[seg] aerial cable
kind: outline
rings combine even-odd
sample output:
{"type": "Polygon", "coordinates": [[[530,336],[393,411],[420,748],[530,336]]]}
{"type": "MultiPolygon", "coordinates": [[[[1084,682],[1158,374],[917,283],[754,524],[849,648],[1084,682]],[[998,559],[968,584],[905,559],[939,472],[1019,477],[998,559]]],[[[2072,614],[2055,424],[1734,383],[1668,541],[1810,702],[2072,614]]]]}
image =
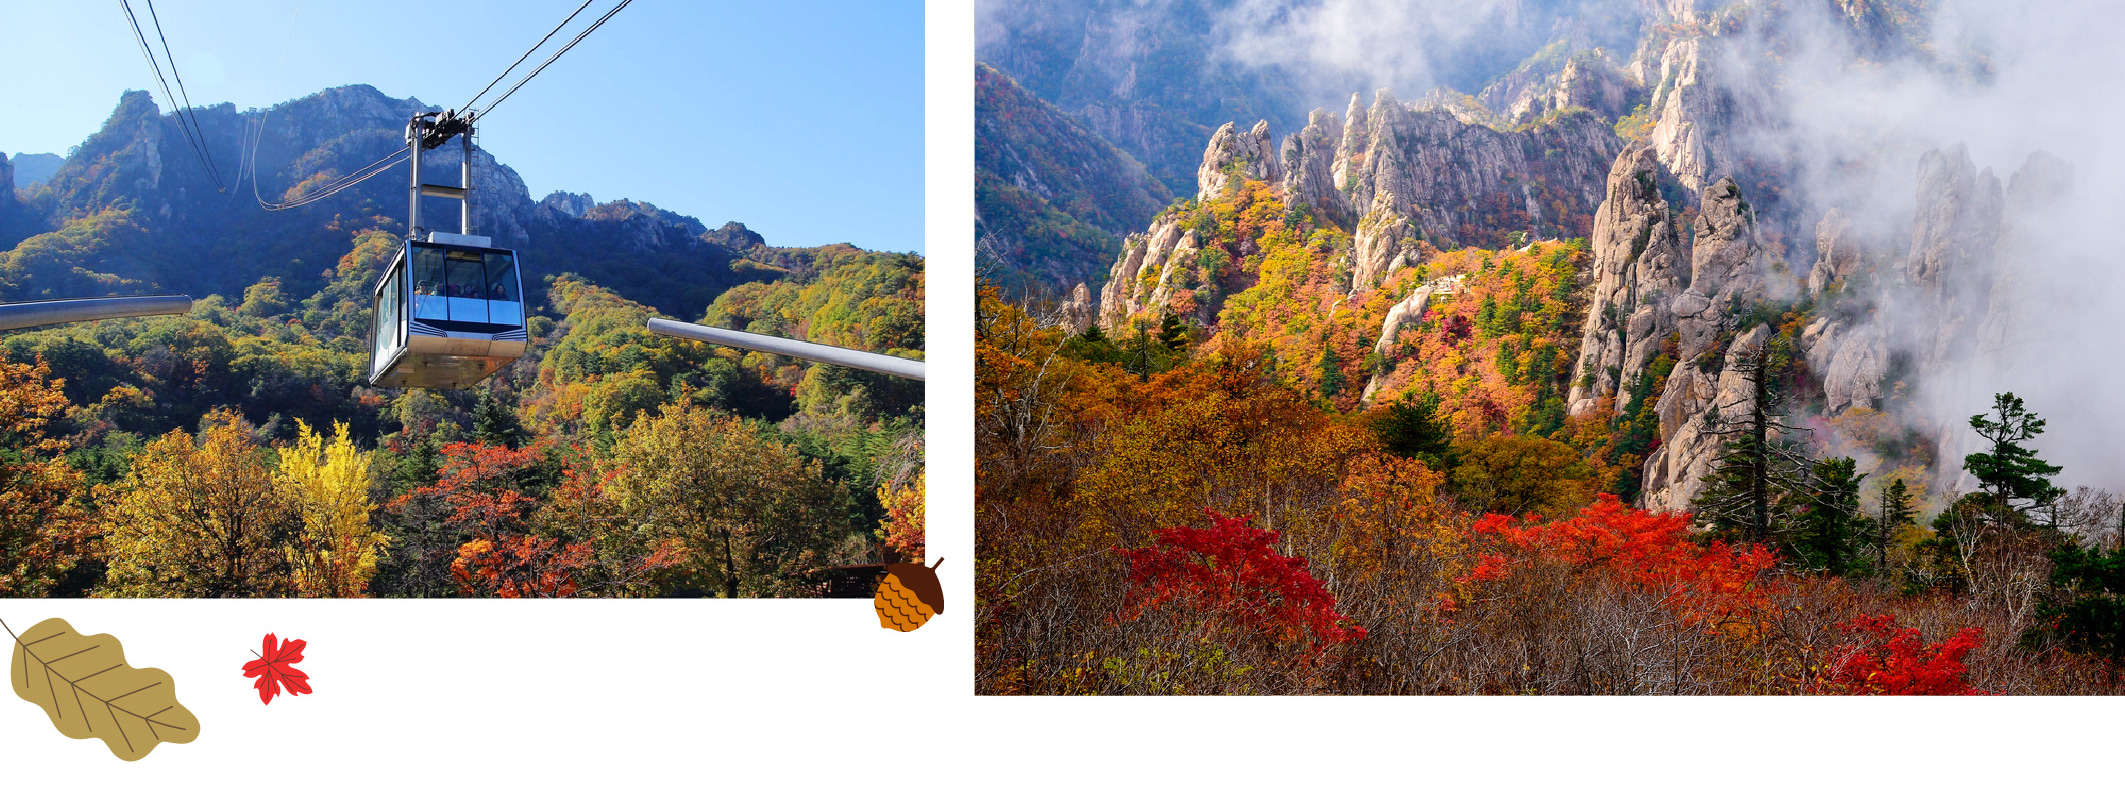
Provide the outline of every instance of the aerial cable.
{"type": "Polygon", "coordinates": [[[510,87],[508,91],[482,109],[476,114],[476,118],[484,118],[497,106],[520,88],[538,75],[545,67],[550,65],[621,10],[628,6],[632,0],[623,0],[619,4],[599,18],[562,48],[543,62],[529,74],[510,87]]]}
{"type": "MultiPolygon", "coordinates": [[[[371,164],[321,187],[316,188],[298,198],[281,202],[269,202],[259,198],[259,204],[267,211],[283,211],[318,201],[358,184],[410,158],[408,146],[400,149],[371,164]]],[[[255,195],[257,183],[255,177],[253,181],[255,195]]]]}
{"type": "MultiPolygon", "coordinates": [[[[177,111],[178,105],[176,98],[153,55],[152,49],[148,44],[133,12],[127,0],[120,0],[123,9],[136,35],[136,40],[162,88],[165,98],[177,120],[178,124],[187,144],[194,152],[204,166],[208,166],[211,176],[213,171],[191,129],[182,113],[177,111]]],[[[215,180],[219,185],[218,175],[213,175],[215,180]]]]}
{"type": "MultiPolygon", "coordinates": [[[[171,107],[186,142],[207,170],[211,179],[222,189],[226,189],[205,151],[204,144],[198,139],[179,106],[176,97],[156,60],[133,11],[126,0],[120,0],[121,5],[136,36],[136,40],[162,88],[166,100],[171,107]]],[[[176,70],[172,62],[172,72],[176,70]]]]}
{"type": "Polygon", "coordinates": [[[155,10],[152,0],[145,0],[151,12],[151,20],[155,26],[167,61],[171,68],[171,77],[177,81],[179,94],[183,101],[183,113],[190,118],[191,126],[200,143],[200,148],[205,157],[211,174],[218,187],[226,190],[218,171],[218,167],[213,161],[210,147],[206,147],[206,139],[204,132],[197,119],[196,111],[189,101],[188,93],[169,47],[166,37],[159,23],[159,16],[155,10]]]}
{"type": "MultiPolygon", "coordinates": [[[[252,154],[249,158],[254,196],[262,208],[271,211],[283,211],[323,199],[363,181],[413,156],[410,145],[401,148],[378,161],[294,199],[280,202],[267,202],[258,192],[256,149],[262,139],[265,122],[270,114],[270,108],[260,119],[258,132],[251,140],[252,154]]],[[[495,100],[476,113],[466,114],[473,119],[482,118],[524,85],[629,4],[633,0],[624,0],[603,15],[495,100]]],[[[551,32],[467,103],[468,107],[483,96],[591,3],[587,1],[551,32]]]]}
{"type": "Polygon", "coordinates": [[[520,65],[584,10],[596,0],[585,0],[585,2],[528,50],[477,94],[472,98],[458,107],[468,109],[497,84],[520,65]]]}

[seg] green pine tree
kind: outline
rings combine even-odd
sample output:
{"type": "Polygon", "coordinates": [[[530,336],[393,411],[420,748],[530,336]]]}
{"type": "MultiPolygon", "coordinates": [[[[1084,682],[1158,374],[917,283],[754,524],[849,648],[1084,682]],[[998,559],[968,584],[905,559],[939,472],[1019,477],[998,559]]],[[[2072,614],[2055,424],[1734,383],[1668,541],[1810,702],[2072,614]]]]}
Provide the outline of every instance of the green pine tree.
{"type": "Polygon", "coordinates": [[[491,390],[483,390],[480,395],[474,411],[474,437],[481,442],[521,449],[530,438],[528,431],[523,427],[514,410],[500,401],[491,390]]]}
{"type": "Polygon", "coordinates": [[[2054,503],[2065,491],[2052,485],[2048,478],[2059,473],[2062,469],[2038,458],[2035,452],[2021,444],[2043,433],[2046,423],[2034,413],[2026,410],[2022,400],[2011,393],[1996,394],[1992,419],[1982,414],[1971,416],[1970,423],[1979,435],[1991,443],[1989,450],[1970,454],[1964,460],[1964,467],[1980,484],[1997,514],[2003,517],[2010,512],[2024,513],[2054,503]]]}
{"type": "Polygon", "coordinates": [[[2031,628],[2023,635],[2022,642],[2031,647],[2053,643],[2109,662],[2113,680],[2120,665],[2125,665],[2125,550],[2114,548],[2106,553],[2066,542],[2052,553],[2053,569],[2050,579],[2051,593],[2040,599],[2031,628]]]}
{"type": "Polygon", "coordinates": [[[1452,438],[1451,429],[1438,415],[1439,396],[1427,395],[1412,403],[1400,397],[1374,420],[1373,427],[1385,451],[1397,456],[1418,459],[1435,470],[1446,472],[1455,465],[1451,450],[1452,438]]]}
{"type": "Polygon", "coordinates": [[[1856,473],[1855,460],[1847,457],[1817,461],[1813,467],[1810,488],[1801,495],[1802,507],[1798,513],[1796,529],[1789,547],[1797,560],[1812,568],[1822,569],[1834,575],[1847,575],[1853,570],[1856,544],[1868,523],[1859,503],[1859,484],[1865,475],[1856,473]]]}
{"type": "Polygon", "coordinates": [[[1722,449],[1720,459],[1691,507],[1697,521],[1717,533],[1733,533],[1748,542],[1778,544],[1792,526],[1794,511],[1800,505],[1788,497],[1808,494],[1810,473],[1814,464],[1782,436],[1797,429],[1778,421],[1772,411],[1782,404],[1783,392],[1774,384],[1787,359],[1782,336],[1737,357],[1737,372],[1752,386],[1746,405],[1736,417],[1723,418],[1718,406],[1711,408],[1707,433],[1730,437],[1722,449]]]}

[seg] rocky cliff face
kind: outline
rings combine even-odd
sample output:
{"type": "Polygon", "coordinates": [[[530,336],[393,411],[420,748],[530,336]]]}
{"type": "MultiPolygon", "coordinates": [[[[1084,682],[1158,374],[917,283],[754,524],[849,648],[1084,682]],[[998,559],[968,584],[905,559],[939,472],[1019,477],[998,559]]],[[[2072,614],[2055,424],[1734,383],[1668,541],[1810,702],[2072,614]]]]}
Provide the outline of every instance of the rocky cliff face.
{"type": "Polygon", "coordinates": [[[1635,402],[1654,402],[1662,445],[1646,457],[1641,495],[1647,508],[1684,511],[1724,440],[1701,416],[1716,404],[1727,415],[1739,377],[1734,371],[1734,350],[1767,341],[1769,328],[1735,329],[1744,308],[1771,295],[1765,252],[1752,208],[1731,179],[1719,179],[1699,194],[1699,212],[1685,239],[1680,215],[1663,197],[1662,184],[1676,179],[1661,162],[1656,144],[1625,152],[1608,173],[1607,197],[1595,215],[1589,310],[1582,325],[1581,344],[1568,403],[1571,413],[1622,413],[1635,402]],[[1664,351],[1673,359],[1663,384],[1647,371],[1664,351]]]}
{"type": "Polygon", "coordinates": [[[1706,426],[1704,411],[1717,406],[1721,416],[1733,417],[1728,395],[1735,381],[1748,382],[1736,373],[1736,355],[1768,341],[1769,329],[1761,325],[1728,341],[1747,306],[1767,297],[1766,264],[1753,213],[1731,179],[1722,179],[1704,192],[1693,235],[1691,277],[1687,287],[1668,304],[1678,339],[1678,360],[1656,405],[1662,446],[1647,457],[1641,500],[1648,509],[1684,511],[1726,438],[1706,426]],[[1725,342],[1725,356],[1715,369],[1702,356],[1716,351],[1725,342]]]}
{"type": "Polygon", "coordinates": [[[1071,335],[1081,334],[1091,327],[1094,320],[1094,312],[1088,287],[1085,283],[1080,283],[1075,286],[1067,297],[1057,308],[1057,317],[1059,325],[1071,335]]]}
{"type": "Polygon", "coordinates": [[[1583,49],[1567,57],[1530,63],[1484,88],[1474,99],[1503,127],[1514,127],[1535,121],[1545,114],[1571,108],[1587,109],[1602,119],[1612,122],[1630,113],[1633,107],[1643,99],[1644,87],[1633,84],[1629,76],[1610,62],[1604,52],[1598,49],[1583,49]]]}
{"type": "Polygon", "coordinates": [[[1221,196],[1232,179],[1250,179],[1273,183],[1281,182],[1282,171],[1279,162],[1279,154],[1266,120],[1261,120],[1248,131],[1239,131],[1234,123],[1227,122],[1213,134],[1205,150],[1196,180],[1198,197],[1221,196]]]}
{"type": "MultiPolygon", "coordinates": [[[[1099,324],[1106,329],[1118,332],[1124,330],[1131,316],[1151,310],[1162,310],[1182,280],[1192,276],[1199,247],[1195,232],[1180,230],[1181,217],[1169,215],[1155,220],[1148,232],[1131,235],[1125,240],[1123,250],[1101,292],[1098,313],[1099,324]]],[[[1209,316],[1196,315],[1195,321],[1206,324],[1216,317],[1205,306],[1198,309],[1209,316]]]]}
{"type": "Polygon", "coordinates": [[[1660,183],[1671,180],[1651,147],[1639,147],[1619,157],[1607,176],[1606,198],[1596,212],[1590,244],[1594,265],[1589,277],[1591,300],[1583,326],[1579,357],[1568,398],[1569,411],[1576,415],[1604,408],[1620,412],[1628,400],[1627,386],[1637,386],[1640,376],[1676,325],[1667,300],[1680,296],[1692,274],[1685,266],[1689,257],[1677,214],[1662,197],[1660,183]]]}
{"type": "MultiPolygon", "coordinates": [[[[1456,245],[1499,246],[1505,233],[1525,232],[1537,237],[1585,236],[1604,189],[1600,179],[1623,145],[1609,126],[1590,113],[1565,114],[1542,126],[1510,133],[1466,122],[1447,112],[1403,104],[1383,89],[1363,114],[1350,113],[1331,172],[1337,178],[1335,193],[1300,197],[1313,206],[1343,209],[1352,216],[1377,211],[1407,219],[1413,231],[1444,248],[1456,245]]],[[[1299,139],[1326,140],[1330,130],[1301,131],[1299,139]]],[[[1354,291],[1371,287],[1354,282],[1354,291]]]]}

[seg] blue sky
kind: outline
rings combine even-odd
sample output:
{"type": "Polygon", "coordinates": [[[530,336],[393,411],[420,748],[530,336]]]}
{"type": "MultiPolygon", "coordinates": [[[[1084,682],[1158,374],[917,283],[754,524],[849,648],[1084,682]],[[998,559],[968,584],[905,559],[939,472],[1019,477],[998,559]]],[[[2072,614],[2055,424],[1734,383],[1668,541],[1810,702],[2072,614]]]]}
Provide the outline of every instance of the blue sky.
{"type": "MultiPolygon", "coordinates": [[[[923,251],[923,5],[905,0],[773,2],[636,1],[497,108],[480,132],[480,144],[522,174],[534,199],[554,190],[585,191],[601,201],[627,197],[698,218],[711,227],[736,219],[762,234],[770,244],[799,246],[846,242],[870,249],[923,251]]],[[[231,101],[239,109],[262,108],[333,86],[365,82],[390,95],[452,108],[464,103],[577,6],[580,0],[494,2],[157,0],[155,8],[195,107],[231,101]]],[[[0,72],[0,152],[65,152],[100,127],[127,88],[161,93],[116,2],[10,3],[0,72]]],[[[619,1],[597,0],[520,73],[619,1]]],[[[153,44],[147,1],[131,0],[153,44]]]]}

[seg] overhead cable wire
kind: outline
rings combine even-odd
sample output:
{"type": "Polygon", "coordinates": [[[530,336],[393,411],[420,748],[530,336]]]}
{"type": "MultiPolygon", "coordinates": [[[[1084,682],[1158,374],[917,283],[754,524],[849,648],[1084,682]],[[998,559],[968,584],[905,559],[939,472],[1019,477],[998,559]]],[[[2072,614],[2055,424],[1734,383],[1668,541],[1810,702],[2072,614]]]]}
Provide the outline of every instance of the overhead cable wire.
{"type": "Polygon", "coordinates": [[[544,36],[476,95],[459,106],[462,109],[468,109],[489,91],[491,90],[512,72],[584,10],[596,0],[585,0],[585,2],[544,36]]]}
{"type": "MultiPolygon", "coordinates": [[[[258,195],[256,148],[262,139],[265,120],[271,114],[270,109],[261,118],[258,133],[252,140],[253,153],[250,159],[253,178],[254,196],[262,207],[269,211],[283,211],[323,199],[353,186],[412,156],[410,144],[367,166],[294,199],[280,202],[268,202],[258,195]]],[[[475,120],[484,116],[629,4],[633,0],[624,0],[604,14],[500,96],[472,116],[475,120]]],[[[468,103],[468,107],[483,96],[555,34],[563,28],[595,0],[587,1],[551,31],[468,103]]]]}
{"type": "Polygon", "coordinates": [[[493,109],[549,66],[629,4],[633,0],[623,0],[619,4],[599,18],[531,72],[512,86],[500,97],[491,102],[477,113],[475,118],[485,118],[493,109]]]}
{"type": "Polygon", "coordinates": [[[158,33],[158,39],[162,45],[165,58],[169,65],[172,78],[177,81],[179,95],[183,102],[183,115],[189,117],[191,126],[200,143],[200,148],[205,157],[210,175],[219,187],[226,190],[218,171],[218,166],[214,163],[210,147],[206,147],[206,138],[196,116],[196,111],[189,100],[188,92],[182,79],[164,33],[159,22],[159,17],[153,5],[153,0],[145,0],[150,11],[151,19],[158,33]]]}
{"type": "Polygon", "coordinates": [[[177,117],[178,125],[187,143],[219,186],[220,182],[218,175],[214,174],[211,164],[204,152],[202,144],[196,139],[184,116],[175,110],[178,106],[175,93],[171,90],[159,64],[154,57],[152,49],[145,40],[144,33],[138,24],[137,19],[127,0],[120,0],[121,5],[135,34],[144,58],[148,61],[158,81],[161,85],[166,100],[177,117]]]}
{"type": "MultiPolygon", "coordinates": [[[[267,211],[283,211],[321,200],[366,180],[409,158],[410,147],[402,147],[396,151],[373,163],[323,186],[314,189],[295,199],[278,202],[269,202],[259,198],[259,204],[267,211]]],[[[255,196],[257,182],[254,177],[253,183],[255,196]]]]}

